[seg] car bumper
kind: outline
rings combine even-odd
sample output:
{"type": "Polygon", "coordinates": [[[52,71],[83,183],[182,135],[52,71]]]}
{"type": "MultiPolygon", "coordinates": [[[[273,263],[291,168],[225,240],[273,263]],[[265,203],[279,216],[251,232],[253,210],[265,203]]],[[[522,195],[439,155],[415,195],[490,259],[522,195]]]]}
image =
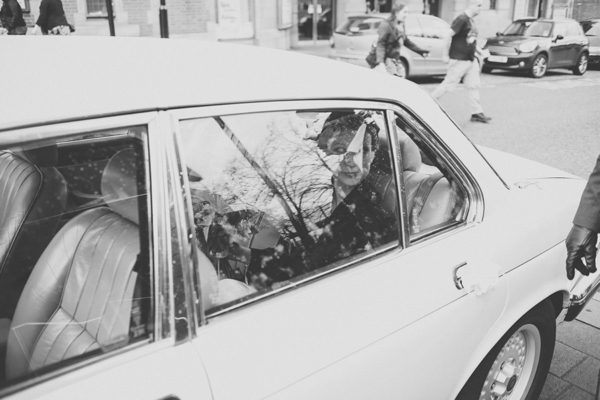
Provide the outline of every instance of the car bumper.
{"type": "Polygon", "coordinates": [[[517,55],[512,55],[508,56],[500,54],[495,54],[491,53],[492,56],[502,57],[506,57],[506,62],[491,62],[487,58],[484,63],[484,67],[497,69],[516,70],[527,70],[531,69],[534,59],[534,55],[530,53],[517,55]]]}
{"type": "MultiPolygon", "coordinates": [[[[571,289],[570,305],[565,316],[565,321],[571,321],[575,319],[585,307],[589,301],[593,298],[596,292],[600,287],[600,272],[596,272],[596,273],[585,276],[580,275],[572,290],[571,289]]],[[[600,255],[597,258],[597,264],[600,260],[600,255]]]]}
{"type": "Polygon", "coordinates": [[[590,55],[588,59],[588,64],[594,66],[600,66],[600,55],[590,55]]]}

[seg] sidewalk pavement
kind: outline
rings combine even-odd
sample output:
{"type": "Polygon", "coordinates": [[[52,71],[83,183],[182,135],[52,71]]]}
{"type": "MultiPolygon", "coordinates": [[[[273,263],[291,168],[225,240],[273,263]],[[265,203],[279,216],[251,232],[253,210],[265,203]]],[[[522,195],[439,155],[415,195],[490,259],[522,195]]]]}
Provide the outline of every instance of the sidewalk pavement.
{"type": "Polygon", "coordinates": [[[594,400],[596,392],[600,367],[600,294],[596,293],[593,298],[575,321],[562,323],[558,328],[553,361],[541,395],[539,400],[594,400]]]}
{"type": "MultiPolygon", "coordinates": [[[[562,323],[558,328],[553,360],[550,369],[550,373],[547,378],[539,400],[595,400],[596,391],[598,383],[600,367],[600,296],[598,292],[575,321],[562,323]]],[[[290,50],[296,52],[323,57],[327,57],[330,50],[329,41],[317,41],[315,46],[314,41],[302,41],[294,48],[290,50]]]]}

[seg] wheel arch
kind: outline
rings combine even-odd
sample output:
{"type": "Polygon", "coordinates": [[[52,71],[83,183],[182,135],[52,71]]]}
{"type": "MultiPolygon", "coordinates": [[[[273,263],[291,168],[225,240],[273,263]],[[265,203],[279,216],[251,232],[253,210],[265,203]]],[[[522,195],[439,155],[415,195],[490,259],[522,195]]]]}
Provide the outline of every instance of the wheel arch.
{"type": "Polygon", "coordinates": [[[405,55],[401,55],[400,58],[400,60],[404,62],[406,65],[406,77],[407,79],[410,75],[410,72],[412,68],[412,59],[409,60],[409,58],[404,56],[405,55]]]}
{"type": "Polygon", "coordinates": [[[559,315],[563,307],[568,300],[569,294],[567,290],[557,290],[537,301],[532,296],[528,297],[529,301],[516,311],[504,314],[498,321],[486,336],[486,340],[480,342],[477,349],[473,354],[467,368],[464,372],[453,391],[451,399],[456,399],[458,395],[466,384],[469,379],[490,351],[494,347],[519,319],[544,301],[549,301],[554,309],[555,319],[559,315]]]}

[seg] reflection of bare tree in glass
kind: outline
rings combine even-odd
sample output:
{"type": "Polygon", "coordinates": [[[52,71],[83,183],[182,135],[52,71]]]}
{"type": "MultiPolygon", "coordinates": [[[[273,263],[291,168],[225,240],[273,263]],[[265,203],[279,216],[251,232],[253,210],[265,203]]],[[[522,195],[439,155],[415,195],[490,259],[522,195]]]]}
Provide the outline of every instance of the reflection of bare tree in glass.
{"type": "MultiPolygon", "coordinates": [[[[289,137],[271,128],[271,133],[262,148],[252,156],[253,161],[258,164],[291,210],[295,221],[300,224],[302,232],[316,231],[318,222],[330,215],[331,201],[331,173],[324,167],[324,163],[320,156],[315,142],[303,140],[293,136],[289,137]]],[[[292,218],[286,214],[279,203],[275,200],[276,194],[257,172],[255,167],[245,160],[239,160],[225,172],[231,179],[223,193],[229,193],[228,203],[242,204],[250,208],[263,210],[271,219],[273,224],[287,241],[294,241],[299,236],[305,249],[312,247],[315,237],[306,240],[294,225],[292,218]]]]}

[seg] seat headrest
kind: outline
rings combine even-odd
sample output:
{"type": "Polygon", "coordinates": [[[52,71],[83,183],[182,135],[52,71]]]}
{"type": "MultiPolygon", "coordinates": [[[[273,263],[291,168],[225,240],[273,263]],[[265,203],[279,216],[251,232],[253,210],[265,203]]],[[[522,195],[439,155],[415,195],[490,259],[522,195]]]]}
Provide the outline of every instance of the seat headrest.
{"type": "Polygon", "coordinates": [[[145,194],[144,182],[138,182],[137,175],[138,170],[135,153],[133,149],[125,149],[116,153],[108,162],[103,172],[101,183],[101,190],[106,203],[112,211],[139,225],[138,203],[139,196],[145,194]]]}
{"type": "Polygon", "coordinates": [[[11,149],[14,154],[27,161],[39,167],[43,167],[56,166],[58,163],[58,152],[57,145],[56,144],[42,147],[25,146],[19,146],[11,149]]]}
{"type": "Polygon", "coordinates": [[[400,148],[404,171],[409,171],[418,172],[422,165],[422,161],[419,148],[409,136],[405,133],[399,129],[397,129],[400,148]]]}

